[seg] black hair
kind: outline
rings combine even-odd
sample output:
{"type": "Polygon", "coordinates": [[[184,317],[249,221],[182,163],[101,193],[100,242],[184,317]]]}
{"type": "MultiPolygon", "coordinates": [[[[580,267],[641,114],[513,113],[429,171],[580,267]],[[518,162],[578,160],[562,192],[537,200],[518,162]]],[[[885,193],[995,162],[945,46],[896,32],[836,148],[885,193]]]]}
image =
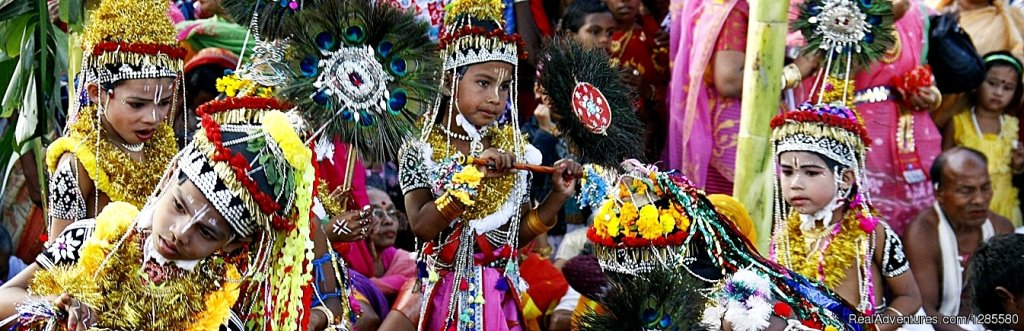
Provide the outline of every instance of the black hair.
{"type": "Polygon", "coordinates": [[[967,147],[960,146],[942,152],[934,161],[929,171],[929,174],[935,190],[937,190],[942,187],[942,182],[943,174],[948,164],[948,158],[955,154],[962,153],[967,153],[967,157],[973,158],[982,162],[987,168],[988,159],[984,154],[977,150],[967,147]]]}
{"type": "MultiPolygon", "coordinates": [[[[1014,109],[1021,104],[1022,97],[1024,97],[1024,73],[1022,70],[1023,63],[1011,53],[1007,51],[997,51],[988,53],[983,56],[986,75],[992,68],[999,67],[1008,67],[1012,69],[1016,72],[1016,88],[1007,109],[1014,109]],[[993,56],[1000,56],[1000,58],[990,59],[993,56]],[[1013,61],[1008,60],[1002,56],[1007,57],[1013,61]]],[[[970,101],[975,104],[977,103],[977,93],[974,93],[971,97],[970,101]]]]}
{"type": "Polygon", "coordinates": [[[560,30],[573,33],[577,33],[583,25],[587,15],[602,13],[611,13],[610,10],[602,0],[574,0],[567,8],[560,21],[560,30]]]}
{"type": "Polygon", "coordinates": [[[186,96],[190,98],[186,102],[186,107],[193,108],[197,106],[192,104],[192,99],[201,91],[213,95],[218,95],[219,93],[216,88],[216,80],[226,75],[225,70],[230,69],[217,64],[206,64],[195,67],[185,76],[185,86],[186,96]]]}
{"type": "MultiPolygon", "coordinates": [[[[1014,295],[1024,294],[1024,277],[1020,276],[1024,271],[1024,235],[1009,233],[991,237],[974,253],[970,263],[970,284],[973,295],[974,312],[984,314],[1006,314],[1001,301],[996,291],[996,287],[1002,287],[1014,295]]],[[[986,328],[993,329],[1006,328],[1004,324],[985,324],[986,328]]]]}

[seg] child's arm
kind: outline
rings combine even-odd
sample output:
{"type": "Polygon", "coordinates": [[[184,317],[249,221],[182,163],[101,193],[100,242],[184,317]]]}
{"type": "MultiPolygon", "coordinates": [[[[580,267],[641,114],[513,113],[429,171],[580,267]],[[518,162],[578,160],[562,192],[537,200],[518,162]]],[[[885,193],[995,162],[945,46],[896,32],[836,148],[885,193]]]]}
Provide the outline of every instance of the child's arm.
{"type": "Polygon", "coordinates": [[[519,230],[520,238],[520,243],[524,244],[528,243],[554,226],[559,212],[567,199],[575,193],[576,179],[582,172],[582,167],[574,161],[564,159],[555,163],[556,172],[551,175],[552,190],[541,204],[535,209],[523,208],[522,223],[519,230]]]}
{"type": "MultiPolygon", "coordinates": [[[[874,277],[882,277],[887,287],[891,289],[892,295],[891,300],[887,300],[888,306],[885,310],[874,312],[877,314],[893,316],[908,316],[916,314],[921,307],[921,296],[915,279],[905,255],[902,242],[896,234],[883,223],[879,223],[875,229],[875,249],[873,253],[873,259],[881,274],[874,277]]],[[[879,331],[888,331],[895,330],[902,326],[893,324],[877,325],[879,331]]]]}

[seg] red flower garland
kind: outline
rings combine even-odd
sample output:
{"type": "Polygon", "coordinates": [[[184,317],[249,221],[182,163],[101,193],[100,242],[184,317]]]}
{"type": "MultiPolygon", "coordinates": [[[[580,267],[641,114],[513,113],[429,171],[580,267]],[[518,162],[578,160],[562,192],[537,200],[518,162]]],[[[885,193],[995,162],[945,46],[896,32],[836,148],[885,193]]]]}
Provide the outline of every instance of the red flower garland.
{"type": "Polygon", "coordinates": [[[871,140],[865,127],[853,119],[848,119],[829,114],[825,114],[806,111],[791,111],[777,115],[772,119],[770,125],[773,130],[789,122],[812,123],[817,123],[829,126],[838,127],[857,135],[866,146],[870,146],[871,140]]]}
{"type": "Polygon", "coordinates": [[[214,114],[225,111],[243,109],[260,109],[287,110],[292,108],[292,105],[273,98],[269,98],[250,96],[244,97],[234,97],[221,100],[216,100],[208,102],[200,106],[196,111],[199,116],[206,114],[214,114]]]}
{"type": "Polygon", "coordinates": [[[616,248],[637,248],[653,246],[657,247],[680,246],[688,235],[688,231],[677,231],[667,236],[663,236],[652,239],[626,237],[621,235],[616,237],[609,237],[597,235],[595,227],[588,228],[587,236],[590,241],[596,244],[607,247],[616,248]]]}
{"type": "Polygon", "coordinates": [[[519,59],[524,61],[527,57],[527,53],[525,50],[525,43],[518,34],[509,35],[502,29],[487,30],[481,27],[470,26],[466,26],[449,33],[442,33],[438,42],[438,49],[443,50],[451,43],[460,38],[474,35],[489,38],[496,38],[505,43],[515,43],[517,47],[519,59]]]}
{"type": "Polygon", "coordinates": [[[120,51],[133,53],[155,55],[160,54],[164,54],[173,59],[183,60],[187,52],[184,48],[173,45],[138,43],[130,43],[107,41],[103,41],[94,46],[92,53],[94,55],[99,55],[105,52],[111,52],[120,51]]]}
{"type": "Polygon", "coordinates": [[[215,147],[215,152],[213,156],[213,162],[228,162],[237,179],[252,196],[254,200],[260,207],[262,213],[272,216],[271,224],[273,228],[282,231],[290,231],[295,228],[295,224],[289,220],[277,214],[281,207],[271,196],[261,191],[256,184],[247,174],[251,169],[248,161],[239,153],[234,153],[223,145],[222,136],[219,124],[212,118],[212,114],[219,112],[236,109],[284,109],[283,104],[274,99],[254,97],[246,97],[242,98],[232,98],[206,103],[196,111],[202,118],[202,124],[208,139],[215,147]]]}

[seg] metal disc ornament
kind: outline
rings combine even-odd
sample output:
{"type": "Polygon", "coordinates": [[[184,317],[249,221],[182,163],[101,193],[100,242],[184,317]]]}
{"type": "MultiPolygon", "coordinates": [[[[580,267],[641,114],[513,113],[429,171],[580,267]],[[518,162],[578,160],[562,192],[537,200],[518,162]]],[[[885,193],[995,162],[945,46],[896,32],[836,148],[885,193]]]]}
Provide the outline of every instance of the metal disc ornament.
{"type": "Polygon", "coordinates": [[[313,85],[319,89],[319,93],[324,93],[331,96],[337,101],[336,109],[349,109],[355,114],[350,119],[358,121],[368,114],[360,114],[358,110],[372,110],[376,115],[381,114],[387,109],[388,93],[387,85],[391,78],[385,71],[383,67],[376,59],[372,48],[367,45],[357,47],[341,47],[335,51],[327,53],[328,57],[319,63],[319,75],[313,85]]]}
{"type": "Polygon", "coordinates": [[[611,118],[612,112],[607,100],[598,88],[586,82],[578,82],[574,88],[572,100],[572,108],[574,113],[587,130],[596,134],[606,135],[606,131],[611,123],[611,118]]]}

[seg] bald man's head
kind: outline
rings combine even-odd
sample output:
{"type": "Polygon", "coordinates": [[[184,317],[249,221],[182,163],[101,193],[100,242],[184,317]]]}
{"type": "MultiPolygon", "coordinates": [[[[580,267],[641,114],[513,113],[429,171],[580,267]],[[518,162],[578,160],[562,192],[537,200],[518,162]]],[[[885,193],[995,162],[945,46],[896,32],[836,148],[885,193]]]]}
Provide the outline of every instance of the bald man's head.
{"type": "Polygon", "coordinates": [[[935,161],[931,170],[932,181],[935,185],[935,196],[947,218],[951,223],[969,226],[981,226],[988,217],[988,207],[993,195],[991,182],[987,167],[987,160],[983,153],[968,148],[958,147],[943,152],[935,161]]]}

